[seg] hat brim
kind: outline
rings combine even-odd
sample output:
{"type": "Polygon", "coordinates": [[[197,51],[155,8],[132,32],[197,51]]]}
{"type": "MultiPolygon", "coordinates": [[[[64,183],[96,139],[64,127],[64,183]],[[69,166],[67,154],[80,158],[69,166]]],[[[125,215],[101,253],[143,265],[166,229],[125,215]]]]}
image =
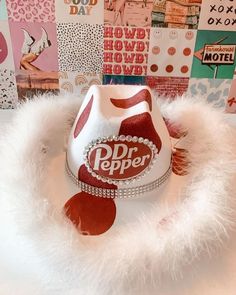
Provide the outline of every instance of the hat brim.
{"type": "MultiPolygon", "coordinates": [[[[180,100],[162,105],[162,114],[174,123],[182,125],[188,132],[186,139],[186,147],[189,152],[191,167],[188,175],[184,178],[178,198],[179,202],[172,206],[167,206],[165,201],[161,207],[158,203],[135,221],[119,227],[114,231],[110,231],[99,240],[84,239],[65,216],[57,197],[58,188],[65,195],[72,192],[63,172],[57,180],[49,172],[52,161],[58,157],[58,171],[64,171],[64,140],[70,129],[80,104],[74,100],[41,98],[22,107],[1,143],[1,161],[2,169],[0,174],[1,192],[0,222],[1,255],[9,265],[18,265],[24,272],[37,275],[44,285],[50,284],[50,288],[65,290],[72,288],[83,288],[85,294],[89,294],[89,290],[95,290],[99,294],[111,294],[111,286],[117,286],[115,294],[124,294],[128,286],[141,293],[150,276],[159,276],[163,273],[174,276],[181,267],[198,256],[205,249],[209,249],[219,246],[233,224],[236,161],[235,152],[235,131],[225,123],[221,114],[207,106],[191,100],[180,100]],[[65,270],[62,278],[61,269],[65,270]],[[55,182],[52,187],[52,176],[55,182]],[[55,192],[51,192],[53,186],[55,192]],[[50,277],[50,283],[46,277],[50,277]],[[18,242],[16,247],[16,236],[18,242]]],[[[173,185],[170,180],[161,196],[163,200],[176,200],[176,191],[180,181],[173,180],[173,185]]]]}
{"type": "MultiPolygon", "coordinates": [[[[167,180],[167,181],[155,190],[140,196],[129,198],[114,198],[115,208],[115,213],[111,212],[114,216],[114,220],[110,216],[111,222],[104,226],[104,233],[108,231],[112,234],[112,231],[119,231],[119,227],[121,228],[129,223],[134,223],[141,219],[146,215],[149,215],[152,210],[157,206],[161,206],[169,209],[175,207],[177,202],[181,202],[180,195],[181,197],[181,191],[187,182],[188,176],[186,175],[180,176],[172,172],[167,180]]],[[[48,180],[47,187],[55,207],[59,211],[65,210],[65,204],[72,198],[78,198],[83,195],[79,193],[82,192],[81,188],[74,183],[67,173],[65,165],[66,161],[66,153],[65,151],[51,159],[48,172],[49,172],[47,180],[48,180]]],[[[91,215],[91,219],[96,219],[95,212],[99,208],[90,209],[91,212],[84,212],[83,214],[91,215]]],[[[91,232],[82,230],[82,233],[95,235],[99,233],[94,227],[91,232]]],[[[108,221],[104,219],[100,220],[98,215],[97,225],[95,220],[93,225],[99,227],[98,222],[102,222],[107,223],[108,221]]],[[[103,206],[104,197],[96,197],[90,194],[90,198],[94,198],[101,199],[101,206],[103,206]]],[[[76,220],[73,220],[73,216],[67,216],[74,222],[76,226],[77,224],[76,220]]],[[[80,227],[84,226],[82,225],[78,226],[78,231],[80,231],[80,227]]],[[[99,201],[98,199],[96,206],[99,206],[99,201]]],[[[103,211],[101,214],[105,215],[103,211]]],[[[90,201],[88,197],[88,202],[90,201]]]]}

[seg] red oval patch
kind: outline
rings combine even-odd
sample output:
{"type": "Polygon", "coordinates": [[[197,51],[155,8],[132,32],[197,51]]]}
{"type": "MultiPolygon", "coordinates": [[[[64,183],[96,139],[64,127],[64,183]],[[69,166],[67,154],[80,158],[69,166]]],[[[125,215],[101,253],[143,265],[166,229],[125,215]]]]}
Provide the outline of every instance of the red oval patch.
{"type": "Polygon", "coordinates": [[[84,192],[82,192],[75,195],[68,200],[64,207],[65,213],[66,215],[73,223],[83,235],[99,235],[106,232],[113,224],[115,220],[116,214],[116,206],[114,200],[109,198],[102,198],[94,196],[84,192]]]}
{"type": "Polygon", "coordinates": [[[142,173],[150,164],[153,158],[153,152],[150,146],[148,145],[149,141],[146,140],[147,144],[142,142],[124,141],[119,139],[115,141],[115,140],[103,142],[99,143],[92,148],[88,153],[88,161],[89,165],[93,172],[100,176],[113,180],[124,180],[132,178],[142,173]]]}

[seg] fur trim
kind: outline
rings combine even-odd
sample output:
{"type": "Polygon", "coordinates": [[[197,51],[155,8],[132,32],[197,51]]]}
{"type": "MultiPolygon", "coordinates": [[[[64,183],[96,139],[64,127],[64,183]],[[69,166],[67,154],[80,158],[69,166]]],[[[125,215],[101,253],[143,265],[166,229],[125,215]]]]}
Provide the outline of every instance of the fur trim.
{"type": "Polygon", "coordinates": [[[86,239],[79,235],[70,221],[54,208],[47,192],[46,182],[48,162],[64,148],[64,143],[72,123],[78,111],[80,103],[74,99],[42,97],[27,103],[19,109],[11,125],[2,137],[0,143],[1,147],[0,158],[1,165],[0,178],[1,193],[0,198],[0,268],[18,278],[15,291],[19,294],[20,282],[32,286],[31,293],[37,294],[118,295],[151,294],[151,290],[155,290],[163,276],[170,276],[174,278],[182,271],[185,265],[191,263],[206,251],[210,253],[217,246],[222,245],[233,223],[234,206],[233,202],[235,190],[234,183],[234,175],[236,168],[236,158],[235,154],[236,140],[235,131],[224,121],[221,113],[203,104],[190,99],[180,99],[176,101],[161,104],[161,113],[172,122],[188,130],[188,149],[192,165],[187,185],[178,198],[182,201],[171,211],[167,208],[155,206],[148,216],[144,216],[134,224],[121,230],[111,237],[98,239],[97,244],[88,245],[86,239]],[[167,224],[161,225],[160,221],[168,214],[169,218],[167,224]],[[33,291],[39,285],[40,293],[33,291]]]}

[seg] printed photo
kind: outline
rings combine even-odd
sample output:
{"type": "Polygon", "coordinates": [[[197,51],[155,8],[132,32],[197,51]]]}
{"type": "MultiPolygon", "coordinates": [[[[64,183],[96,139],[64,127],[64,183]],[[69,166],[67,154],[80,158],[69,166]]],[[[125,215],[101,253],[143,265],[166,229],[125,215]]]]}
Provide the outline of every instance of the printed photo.
{"type": "Polygon", "coordinates": [[[108,75],[104,75],[103,78],[103,84],[108,85],[106,84],[115,85],[145,85],[145,77],[143,76],[122,76],[108,75]]]}
{"type": "Polygon", "coordinates": [[[191,77],[201,78],[228,79],[232,79],[236,63],[235,62],[236,36],[236,32],[228,31],[209,31],[205,30],[203,31],[199,30],[197,33],[196,43],[194,51],[193,64],[192,66],[191,77]]]}
{"type": "Polygon", "coordinates": [[[31,98],[35,95],[41,95],[39,94],[49,93],[58,94],[59,92],[59,76],[58,72],[52,72],[34,71],[18,70],[16,73],[16,79],[18,95],[19,100],[24,100],[27,98],[31,98]]]}
{"type": "Polygon", "coordinates": [[[190,77],[194,48],[196,37],[196,31],[194,30],[177,29],[163,28],[151,28],[150,40],[148,58],[148,68],[147,75],[151,76],[172,77],[190,77]]]}
{"type": "Polygon", "coordinates": [[[127,26],[146,27],[151,26],[151,14],[153,6],[153,0],[114,0],[104,0],[104,24],[111,26],[127,26]]]}
{"type": "Polygon", "coordinates": [[[195,97],[197,97],[202,100],[208,102],[212,104],[216,107],[225,107],[232,81],[231,79],[207,79],[191,78],[189,82],[188,95],[195,97]]]}
{"type": "Polygon", "coordinates": [[[87,92],[91,85],[98,85],[102,84],[102,76],[101,74],[91,73],[68,72],[59,72],[59,77],[60,93],[73,93],[77,95],[86,95],[87,92]]]}
{"type": "Polygon", "coordinates": [[[154,4],[152,12],[152,27],[160,27],[188,29],[197,29],[200,15],[201,7],[202,0],[154,0],[154,4]]]}
{"type": "Polygon", "coordinates": [[[59,89],[58,66],[58,57],[56,31],[56,25],[52,23],[46,23],[14,22],[10,22],[10,30],[12,42],[13,54],[14,59],[16,80],[18,96],[20,101],[38,94],[53,92],[54,93],[58,93],[59,89]]]}
{"type": "Polygon", "coordinates": [[[34,23],[18,22],[10,22],[10,28],[13,48],[13,52],[15,65],[16,70],[39,71],[44,71],[48,72],[53,71],[58,71],[58,55],[57,44],[56,29],[56,25],[52,23],[34,23]]]}
{"type": "Polygon", "coordinates": [[[189,78],[169,77],[155,77],[147,76],[145,79],[145,84],[147,85],[156,92],[159,96],[166,97],[173,99],[174,99],[178,96],[180,96],[187,92],[189,80],[189,78]]]}

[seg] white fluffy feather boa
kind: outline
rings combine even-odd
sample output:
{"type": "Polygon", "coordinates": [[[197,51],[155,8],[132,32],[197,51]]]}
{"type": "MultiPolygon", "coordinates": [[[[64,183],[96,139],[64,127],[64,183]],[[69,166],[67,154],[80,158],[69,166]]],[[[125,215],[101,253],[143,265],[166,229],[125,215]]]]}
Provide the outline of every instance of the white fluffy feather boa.
{"type": "Polygon", "coordinates": [[[1,274],[1,289],[6,288],[2,294],[42,294],[113,295],[155,294],[159,283],[164,276],[175,278],[178,273],[182,272],[186,264],[192,263],[205,252],[210,252],[227,237],[233,223],[235,189],[234,176],[236,170],[235,139],[235,131],[224,121],[221,113],[205,105],[189,99],[181,99],[161,105],[161,112],[175,124],[181,124],[184,129],[188,129],[188,146],[192,165],[187,186],[180,197],[183,201],[174,209],[178,211],[165,226],[158,226],[160,220],[167,214],[166,210],[157,207],[147,216],[142,216],[147,220],[137,220],[135,226],[123,228],[118,234],[95,245],[87,245],[67,218],[55,210],[45,187],[48,163],[64,146],[64,139],[68,132],[80,106],[78,100],[58,97],[54,98],[43,97],[27,103],[19,109],[11,125],[1,137],[0,158],[1,167],[0,180],[0,267],[5,274],[1,274]]]}

